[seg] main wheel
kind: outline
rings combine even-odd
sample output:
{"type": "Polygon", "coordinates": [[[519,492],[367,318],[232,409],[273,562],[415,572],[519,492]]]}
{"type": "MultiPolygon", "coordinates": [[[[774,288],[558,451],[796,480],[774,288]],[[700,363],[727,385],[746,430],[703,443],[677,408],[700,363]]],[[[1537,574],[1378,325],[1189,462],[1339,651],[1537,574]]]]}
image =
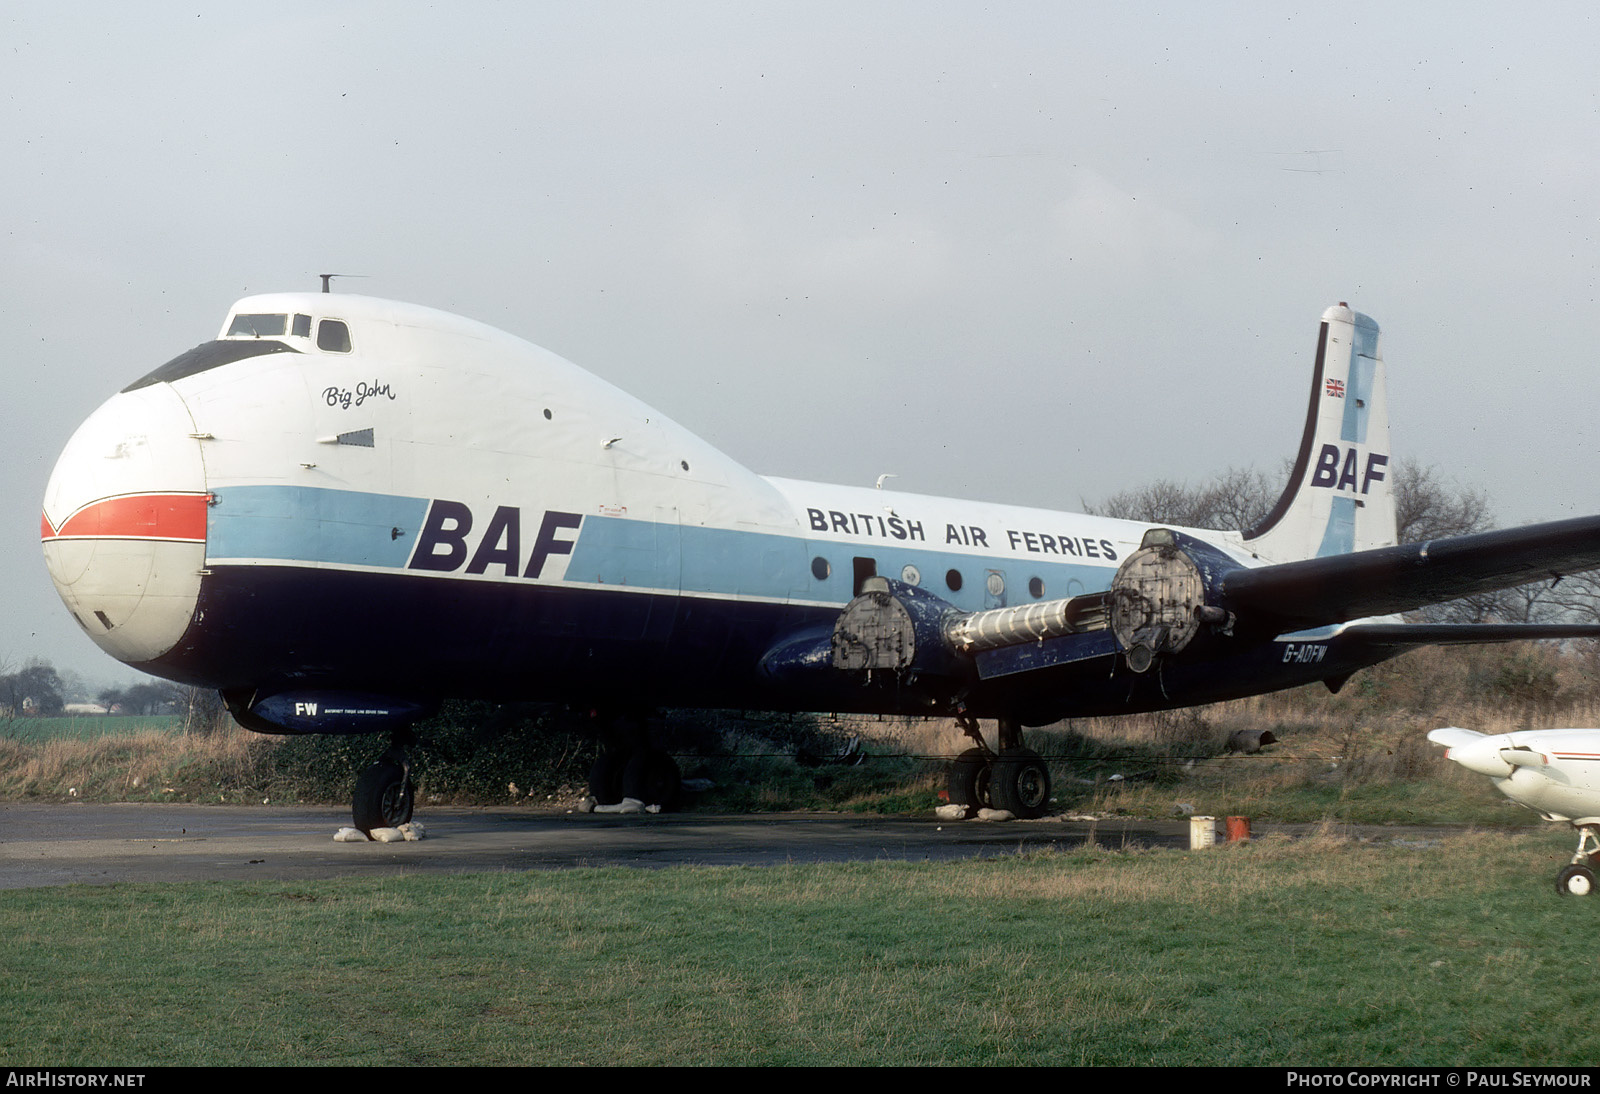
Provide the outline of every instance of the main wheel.
{"type": "Polygon", "coordinates": [[[1556,880],[1557,891],[1563,895],[1586,896],[1593,892],[1596,887],[1596,874],[1587,866],[1575,864],[1568,866],[1559,873],[1556,880]]]}
{"type": "Polygon", "coordinates": [[[374,828],[397,827],[412,820],[414,804],[414,789],[404,766],[389,760],[380,760],[367,768],[358,778],[353,798],[352,813],[355,827],[369,835],[374,828]]]}
{"type": "Polygon", "coordinates": [[[1036,752],[1025,748],[1003,750],[993,765],[990,790],[995,807],[1007,810],[1019,818],[1032,819],[1045,815],[1050,801],[1050,778],[1046,765],[1036,752]]]}
{"type": "Polygon", "coordinates": [[[989,755],[982,749],[974,747],[966,750],[953,761],[949,769],[947,787],[949,801],[953,804],[975,808],[992,806],[991,791],[992,764],[989,755]]]}
{"type": "Polygon", "coordinates": [[[681,775],[678,765],[672,756],[661,750],[649,748],[637,748],[633,753],[622,775],[622,796],[635,799],[646,804],[670,808],[675,803],[681,788],[681,775]]]}

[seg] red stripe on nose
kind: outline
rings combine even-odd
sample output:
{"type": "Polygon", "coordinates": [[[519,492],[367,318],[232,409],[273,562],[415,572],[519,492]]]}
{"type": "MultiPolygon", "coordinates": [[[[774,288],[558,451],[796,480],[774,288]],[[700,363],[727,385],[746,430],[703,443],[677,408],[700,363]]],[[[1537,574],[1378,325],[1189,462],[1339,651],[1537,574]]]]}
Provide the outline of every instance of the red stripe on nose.
{"type": "Polygon", "coordinates": [[[52,531],[47,518],[42,519],[41,538],[78,537],[151,539],[204,542],[206,535],[207,495],[195,493],[177,494],[140,494],[101,499],[84,507],[68,517],[59,529],[52,531]]]}

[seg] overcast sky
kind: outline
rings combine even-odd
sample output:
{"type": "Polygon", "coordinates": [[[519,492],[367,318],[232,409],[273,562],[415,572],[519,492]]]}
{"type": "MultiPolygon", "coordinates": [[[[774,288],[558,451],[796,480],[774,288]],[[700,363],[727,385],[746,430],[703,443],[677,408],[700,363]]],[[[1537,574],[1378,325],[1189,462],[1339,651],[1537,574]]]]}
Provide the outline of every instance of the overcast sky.
{"type": "Polygon", "coordinates": [[[654,404],[758,472],[865,485],[892,471],[900,489],[1066,508],[1163,477],[1198,479],[1234,464],[1276,469],[1298,442],[1319,313],[1343,299],[1383,325],[1395,447],[1488,494],[1505,525],[1600,511],[1594,363],[1600,197],[1600,22],[1591,3],[1485,4],[726,3],[279,3],[13,3],[0,7],[0,213],[4,323],[0,327],[0,664],[41,657],[104,681],[133,678],[83,637],[53,592],[37,542],[41,497],[56,455],[81,419],[125,383],[214,334],[232,300],[251,292],[316,288],[322,270],[366,274],[336,287],[458,311],[546,346],[654,404]]]}

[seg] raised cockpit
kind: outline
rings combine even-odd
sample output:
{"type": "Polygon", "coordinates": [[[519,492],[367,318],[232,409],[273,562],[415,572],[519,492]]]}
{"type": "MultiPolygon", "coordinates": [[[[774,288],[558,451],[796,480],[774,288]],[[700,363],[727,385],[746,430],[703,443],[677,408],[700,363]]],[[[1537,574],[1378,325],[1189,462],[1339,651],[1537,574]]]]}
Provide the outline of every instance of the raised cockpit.
{"type": "Polygon", "coordinates": [[[304,312],[257,311],[246,308],[231,312],[217,339],[197,346],[136,381],[123,390],[130,391],[161,382],[169,382],[248,358],[281,353],[351,354],[353,349],[350,325],[343,319],[320,317],[304,312]]]}
{"type": "Polygon", "coordinates": [[[304,313],[267,313],[239,312],[231,315],[223,335],[223,339],[280,338],[310,339],[315,326],[315,347],[323,352],[350,353],[352,348],[349,327],[343,320],[327,318],[314,320],[312,316],[304,313]]]}

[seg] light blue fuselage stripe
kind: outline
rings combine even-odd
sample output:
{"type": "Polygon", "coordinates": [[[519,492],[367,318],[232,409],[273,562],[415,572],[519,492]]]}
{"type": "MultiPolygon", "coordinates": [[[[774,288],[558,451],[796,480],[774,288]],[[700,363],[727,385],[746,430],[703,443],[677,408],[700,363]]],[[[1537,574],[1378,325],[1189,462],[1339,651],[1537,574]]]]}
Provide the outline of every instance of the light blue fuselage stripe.
{"type": "MultiPolygon", "coordinates": [[[[561,541],[575,541],[565,570],[565,581],[695,594],[844,604],[854,593],[855,558],[872,558],[877,574],[903,581],[908,565],[917,568],[920,586],[966,611],[995,605],[995,598],[985,596],[989,573],[999,573],[1005,585],[1002,601],[1013,605],[1107,590],[1119,559],[1099,566],[1037,557],[982,556],[885,543],[860,543],[589,515],[575,534],[565,532],[561,541]],[[960,573],[962,589],[949,590],[945,574],[960,573]],[[1036,576],[1042,583],[1041,596],[1033,597],[1028,584],[1036,576]]],[[[209,511],[207,557],[212,563],[244,558],[405,570],[431,502],[426,499],[297,486],[264,485],[220,488],[209,511]]],[[[521,550],[530,551],[543,511],[526,510],[523,515],[521,550]]],[[[486,514],[478,516],[470,541],[476,551],[486,514]]],[[[502,572],[498,563],[487,570],[491,577],[502,572]]]]}
{"type": "Polygon", "coordinates": [[[1031,558],[986,557],[880,543],[848,543],[697,526],[681,527],[608,517],[586,517],[566,570],[566,580],[645,588],[681,588],[682,592],[845,603],[853,596],[854,558],[873,558],[877,574],[903,581],[908,566],[917,568],[920,586],[960,608],[973,611],[993,604],[985,595],[990,571],[999,573],[1005,584],[1003,600],[1011,605],[1108,589],[1116,565],[1096,566],[1031,558]],[[674,554],[680,560],[679,584],[674,585],[665,570],[674,554]],[[961,574],[961,590],[949,590],[945,576],[951,569],[961,574]],[[1042,581],[1041,597],[1033,597],[1027,585],[1034,576],[1042,581]],[[812,559],[825,560],[826,577],[817,578],[812,559]],[[675,529],[681,537],[679,551],[673,552],[667,543],[675,529]]]}
{"type": "Polygon", "coordinates": [[[210,560],[237,558],[270,559],[380,567],[404,568],[428,508],[429,500],[313,487],[263,485],[222,488],[214,491],[215,501],[208,511],[207,556],[210,560]]]}

